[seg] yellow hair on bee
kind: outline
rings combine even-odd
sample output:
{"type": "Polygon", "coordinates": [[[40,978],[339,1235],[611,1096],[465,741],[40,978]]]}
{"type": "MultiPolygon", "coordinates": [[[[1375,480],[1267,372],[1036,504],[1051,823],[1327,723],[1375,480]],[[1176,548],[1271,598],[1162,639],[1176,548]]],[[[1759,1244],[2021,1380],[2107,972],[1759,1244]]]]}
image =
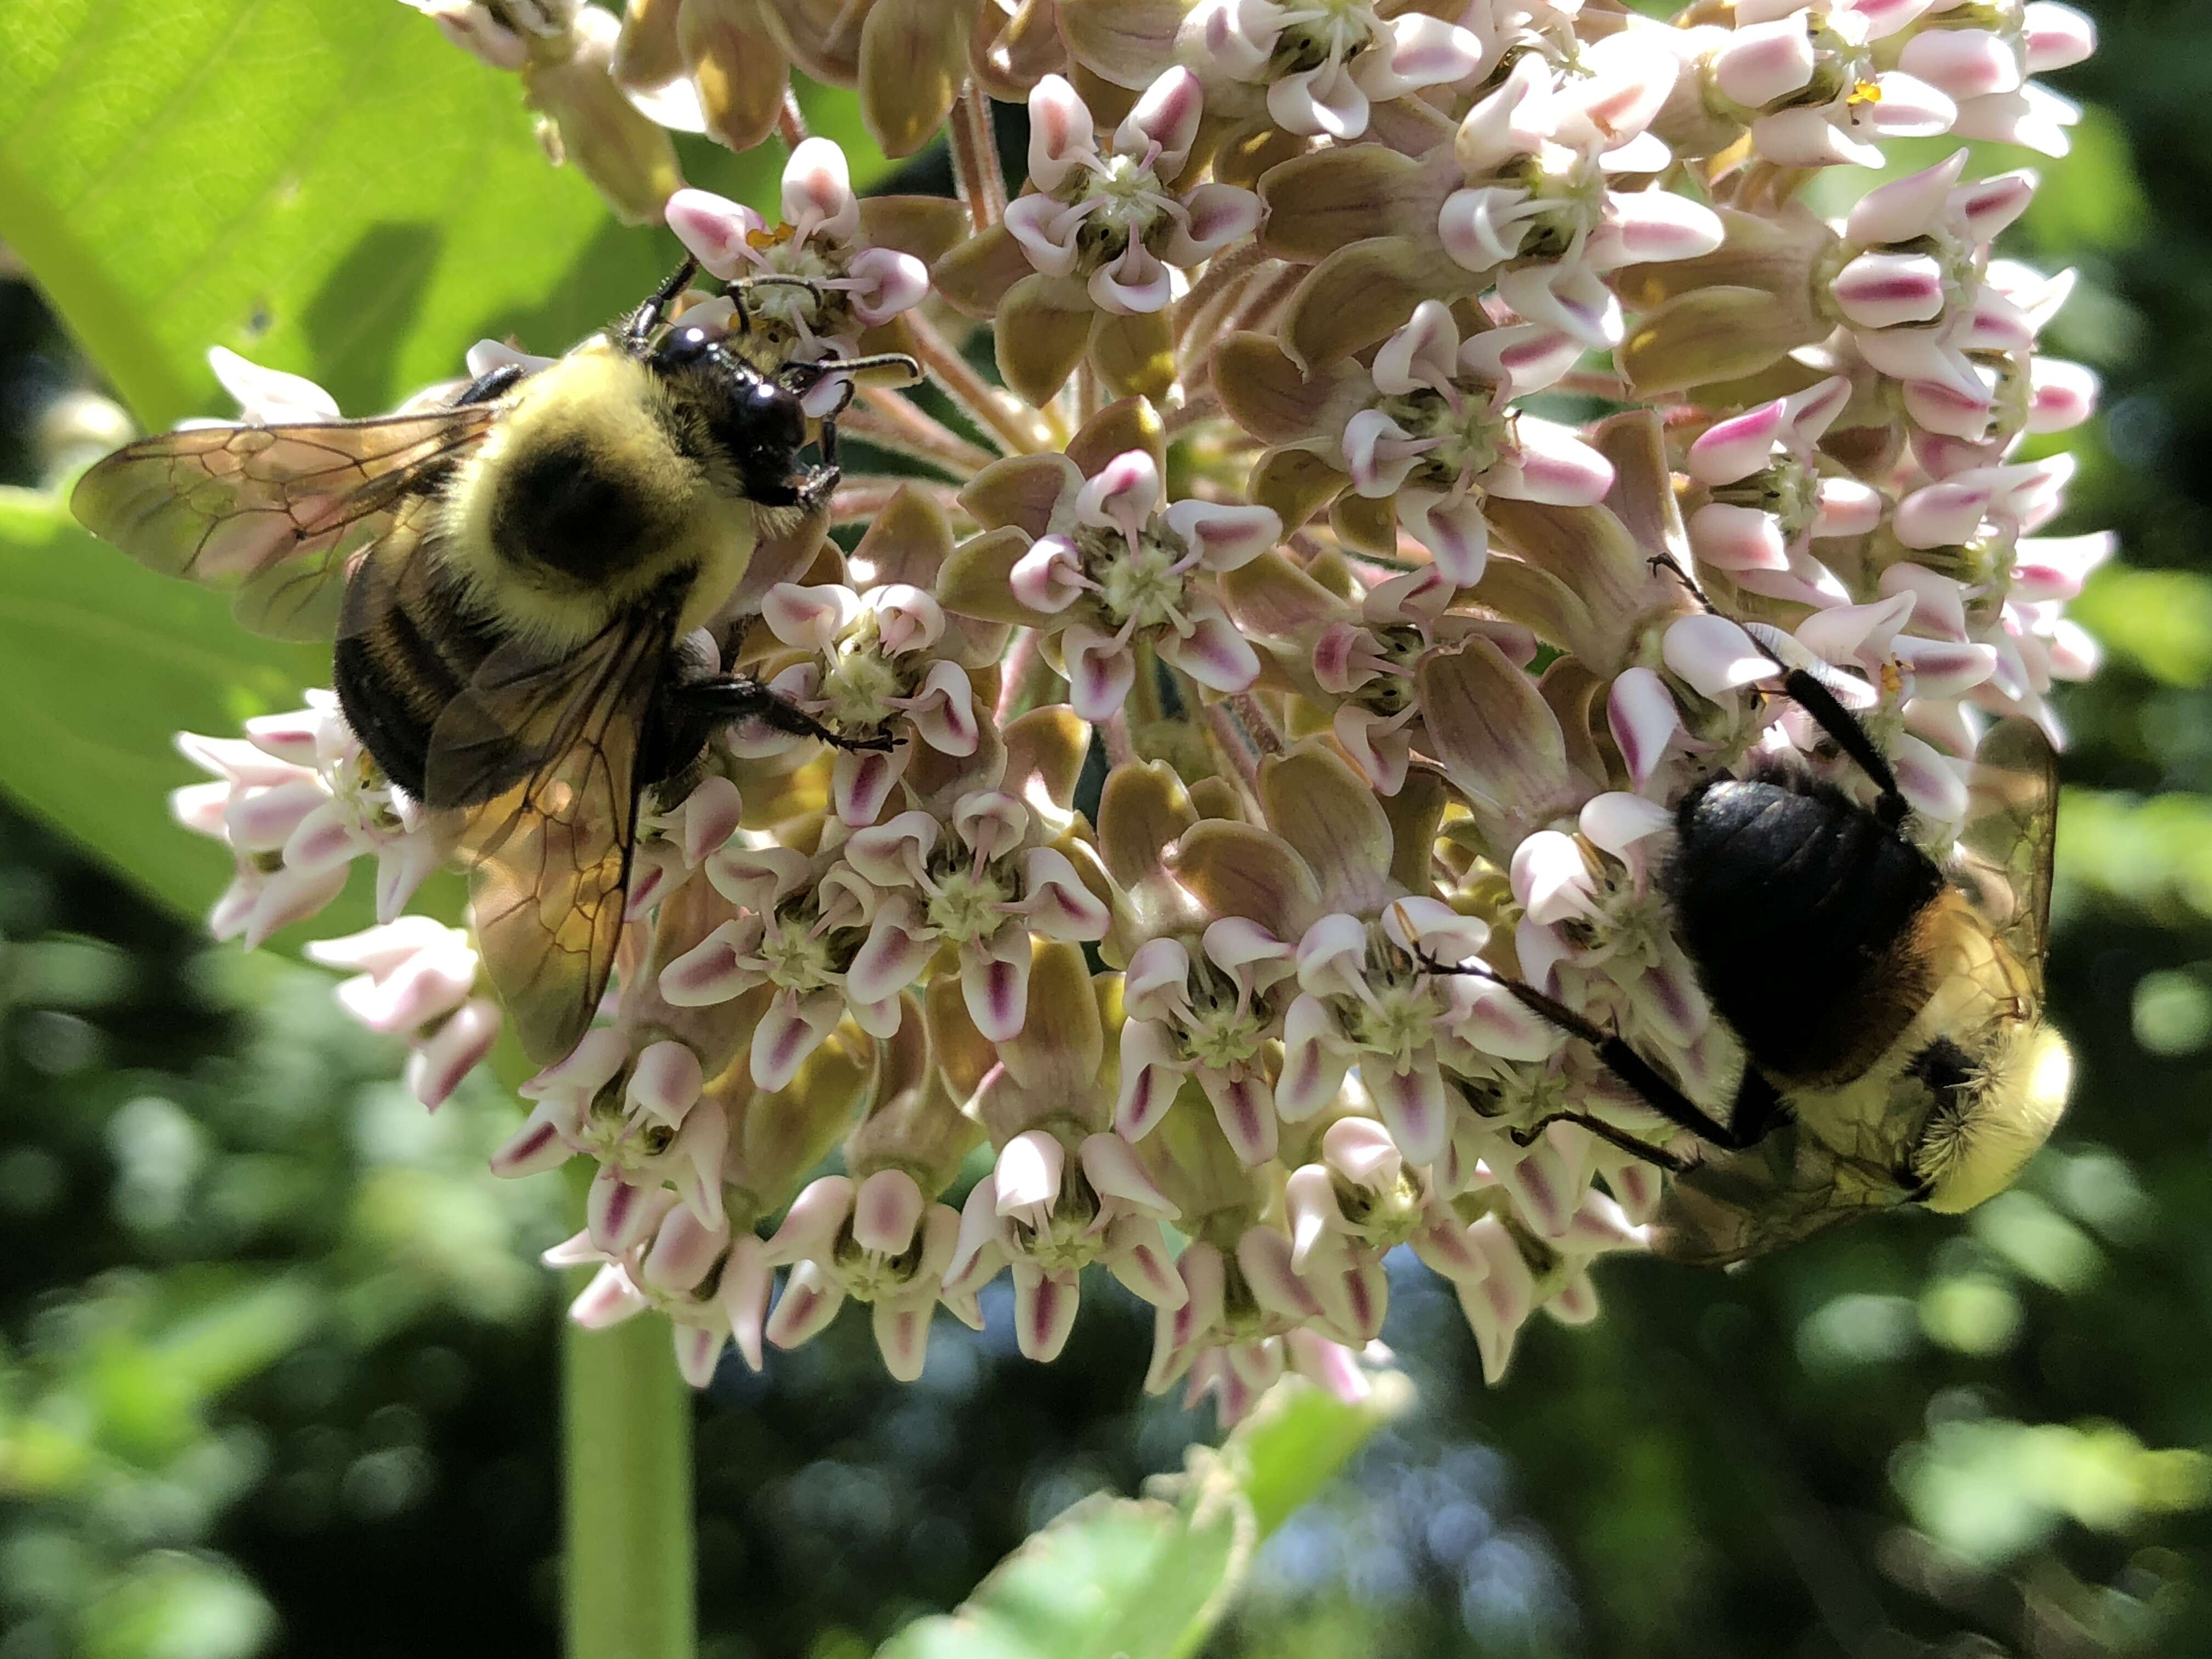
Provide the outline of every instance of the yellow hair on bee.
{"type": "MultiPolygon", "coordinates": [[[[743,576],[757,540],[752,504],[735,501],[731,481],[715,477],[678,444],[681,419],[665,387],[636,357],[594,340],[524,381],[448,490],[439,552],[446,570],[459,577],[471,601],[514,635],[550,652],[575,648],[679,571],[693,577],[678,636],[713,614],[743,576]],[[580,485],[611,508],[587,568],[537,556],[538,544],[517,536],[510,523],[517,490],[580,485]]],[[[576,523],[580,535],[602,527],[586,520],[576,523]]]]}
{"type": "Polygon", "coordinates": [[[2059,1033],[2039,1019],[2006,1022],[1996,1033],[1971,1084],[1966,1106],[1933,1122],[1915,1154],[1915,1171],[1931,1182],[1928,1206],[1939,1212],[1957,1213],[1973,1207],[2009,1186],[2027,1161],[2048,1139],[2066,1105],[2073,1071],[2071,1051],[2059,1033]]]}

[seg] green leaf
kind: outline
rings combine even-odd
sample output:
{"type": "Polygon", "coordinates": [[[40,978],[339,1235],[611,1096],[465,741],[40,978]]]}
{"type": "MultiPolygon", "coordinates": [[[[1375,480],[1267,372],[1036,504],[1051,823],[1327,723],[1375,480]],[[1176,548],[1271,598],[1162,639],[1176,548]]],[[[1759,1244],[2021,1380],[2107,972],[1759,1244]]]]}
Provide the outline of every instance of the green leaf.
{"type": "Polygon", "coordinates": [[[1411,1403],[1412,1389],[1401,1375],[1391,1373],[1376,1377],[1374,1395],[1360,1406],[1348,1406],[1319,1388],[1293,1386],[1279,1389],[1228,1439],[1222,1450],[1252,1507],[1262,1537],[1271,1533],[1327,1486],[1378,1428],[1411,1403]]]}
{"type": "Polygon", "coordinates": [[[2058,877],[2053,909],[2063,921],[2081,912],[2108,915],[2116,904],[2166,925],[2176,925],[2178,906],[2200,918],[2212,915],[2212,796],[2169,790],[2144,799],[2114,791],[2069,787],[2063,793],[2059,816],[2058,877]]]}
{"type": "MultiPolygon", "coordinates": [[[[329,683],[328,649],[258,639],[231,622],[228,597],[148,571],[81,529],[52,495],[0,489],[0,707],[7,709],[8,741],[0,744],[0,788],[122,870],[149,892],[185,911],[205,910],[231,878],[231,859],[220,846],[180,830],[167,811],[168,791],[205,777],[173,751],[173,737],[179,729],[232,736],[245,718],[300,707],[302,687],[329,683]]],[[[367,884],[362,881],[317,927],[323,933],[368,925],[367,884]]],[[[449,915],[457,907],[449,890],[441,902],[449,915]]]]}
{"type": "Polygon", "coordinates": [[[2076,258],[2084,248],[2114,253],[2137,244],[2153,222],[2152,211],[2130,148],[2125,127],[2108,109],[2088,104],[2072,134],[2069,153],[2060,163],[2038,168],[2045,175],[2023,218],[2023,231],[2040,246],[2076,258]]]}
{"type": "Polygon", "coordinates": [[[203,356],[214,343],[320,379],[349,412],[373,412],[418,385],[453,374],[460,350],[477,337],[508,334],[564,347],[648,288],[675,257],[672,238],[618,229],[582,177],[548,167],[520,104],[520,85],[450,46],[426,17],[387,0],[49,0],[0,9],[0,228],[95,360],[149,428],[211,406],[216,388],[203,356]]]}
{"type": "Polygon", "coordinates": [[[279,1626],[276,1614],[256,1586],[228,1562],[173,1550],[141,1554],[123,1574],[102,1586],[99,1597],[84,1611],[82,1630],[85,1659],[243,1659],[264,1650],[279,1626]]]}
{"type": "Polygon", "coordinates": [[[1097,1494],[1073,1506],[1001,1563],[955,1613],[916,1620],[879,1650],[876,1659],[1177,1659],[1197,1651],[1238,1589],[1259,1541],[1330,1480],[1372,1432],[1403,1407],[1412,1394],[1402,1376],[1382,1376],[1367,1402],[1349,1406],[1310,1384],[1292,1383],[1276,1389],[1218,1450],[1193,1449],[1184,1474],[1156,1480],[1141,1499],[1097,1494]]]}
{"type": "MultiPolygon", "coordinates": [[[[648,292],[681,254],[671,234],[619,227],[580,174],[550,167],[535,139],[519,82],[453,47],[422,15],[390,0],[46,0],[0,9],[0,236],[27,265],[89,354],[149,428],[220,405],[204,352],[213,343],[319,380],[349,413],[374,413],[422,385],[453,375],[469,343],[512,335],[536,351],[561,351],[648,292]]],[[[682,146],[693,181],[773,210],[781,155],[773,146],[734,157],[701,140],[682,146]]],[[[890,167],[865,136],[852,94],[802,88],[815,129],[844,144],[858,188],[890,167]]]]}
{"type": "Polygon", "coordinates": [[[2070,614],[2108,648],[2166,685],[2199,688],[2212,679],[2212,578],[2191,571],[2109,567],[2095,574],[2070,609],[2070,614]]]}
{"type": "Polygon", "coordinates": [[[1255,1539],[1250,1509],[1232,1489],[1199,1480],[1182,1503],[1095,1495],[1077,1504],[999,1565],[958,1611],[911,1625],[879,1651],[878,1659],[1158,1659],[1194,1652],[1248,1563],[1255,1539]]]}
{"type": "MultiPolygon", "coordinates": [[[[549,166],[534,139],[519,83],[454,49],[421,14],[389,0],[46,0],[0,7],[0,238],[22,259],[95,362],[150,428],[225,407],[204,355],[213,343],[319,381],[352,414],[380,410],[423,384],[458,375],[470,343],[510,336],[535,351],[559,352],[649,291],[679,256],[672,236],[619,227],[580,175],[549,166]]],[[[327,653],[260,641],[236,625],[222,599],[149,574],[81,532],[50,498],[7,491],[0,501],[0,688],[15,728],[0,752],[0,785],[165,901],[203,909],[229,879],[228,860],[169,823],[163,796],[196,775],[169,750],[177,728],[228,736],[244,717],[298,705],[301,687],[328,683],[327,653]]],[[[684,148],[696,181],[773,210],[781,153],[772,147],[735,157],[702,142],[684,148]]],[[[859,186],[889,166],[862,135],[852,95],[805,89],[815,129],[844,143],[859,186]]],[[[367,901],[357,895],[317,933],[367,924],[367,901]]],[[[451,886],[429,908],[457,908],[451,886]]]]}

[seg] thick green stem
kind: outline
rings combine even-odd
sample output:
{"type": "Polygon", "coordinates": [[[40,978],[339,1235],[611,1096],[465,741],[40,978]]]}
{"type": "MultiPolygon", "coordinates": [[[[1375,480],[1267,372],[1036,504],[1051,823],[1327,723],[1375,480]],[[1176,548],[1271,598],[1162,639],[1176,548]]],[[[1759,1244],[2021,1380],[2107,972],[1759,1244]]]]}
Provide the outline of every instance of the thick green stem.
{"type": "Polygon", "coordinates": [[[562,1350],[566,1486],[566,1603],[568,1659],[691,1659],[696,1651],[695,1547],[692,1480],[690,1392],[675,1369],[666,1322],[648,1314],[599,1332],[566,1324],[562,1350]]]}
{"type": "MultiPolygon", "coordinates": [[[[691,1394],[675,1366],[668,1321],[649,1311],[609,1328],[590,1331],[564,1319],[562,1346],[566,1659],[694,1659],[696,1653],[696,1540],[692,1489],[691,1394]]],[[[566,1170],[576,1213],[581,1214],[592,1171],[590,1160],[577,1158],[566,1170]]],[[[531,1069],[509,1042],[495,1060],[502,1079],[520,1079],[531,1069]]],[[[596,1268],[576,1274],[571,1290],[581,1290],[596,1268]]]]}

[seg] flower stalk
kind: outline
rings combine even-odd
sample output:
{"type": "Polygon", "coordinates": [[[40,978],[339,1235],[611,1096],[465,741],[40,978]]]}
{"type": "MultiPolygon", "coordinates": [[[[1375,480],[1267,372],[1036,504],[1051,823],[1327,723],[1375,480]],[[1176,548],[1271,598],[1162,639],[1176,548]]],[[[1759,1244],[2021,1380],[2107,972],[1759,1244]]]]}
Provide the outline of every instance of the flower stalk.
{"type": "Polygon", "coordinates": [[[565,1324],[562,1346],[564,1495],[564,1622],[567,1659],[690,1659],[696,1652],[696,1564],[691,1439],[692,1392],[668,1361],[665,1338],[646,1322],[635,1322],[605,1332],[565,1324]]]}

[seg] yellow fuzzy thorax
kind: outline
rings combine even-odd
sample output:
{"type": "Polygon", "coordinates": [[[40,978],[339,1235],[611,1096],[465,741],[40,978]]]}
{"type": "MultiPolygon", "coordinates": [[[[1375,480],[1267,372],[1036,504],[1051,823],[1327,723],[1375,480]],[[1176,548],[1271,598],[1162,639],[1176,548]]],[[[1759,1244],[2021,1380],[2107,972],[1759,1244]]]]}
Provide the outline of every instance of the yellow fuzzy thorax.
{"type": "Polygon", "coordinates": [[[471,601],[518,637],[551,651],[579,647],[672,575],[689,569],[693,579],[675,632],[679,638],[718,611],[744,574],[757,540],[751,505],[678,446],[680,414],[666,386],[635,357],[597,337],[520,384],[447,493],[440,555],[447,571],[459,577],[471,601]],[[553,443],[584,450],[590,463],[650,507],[652,530],[632,539],[610,539],[603,564],[586,580],[543,564],[518,561],[501,550],[493,526],[499,482],[520,458],[553,443]]]}

